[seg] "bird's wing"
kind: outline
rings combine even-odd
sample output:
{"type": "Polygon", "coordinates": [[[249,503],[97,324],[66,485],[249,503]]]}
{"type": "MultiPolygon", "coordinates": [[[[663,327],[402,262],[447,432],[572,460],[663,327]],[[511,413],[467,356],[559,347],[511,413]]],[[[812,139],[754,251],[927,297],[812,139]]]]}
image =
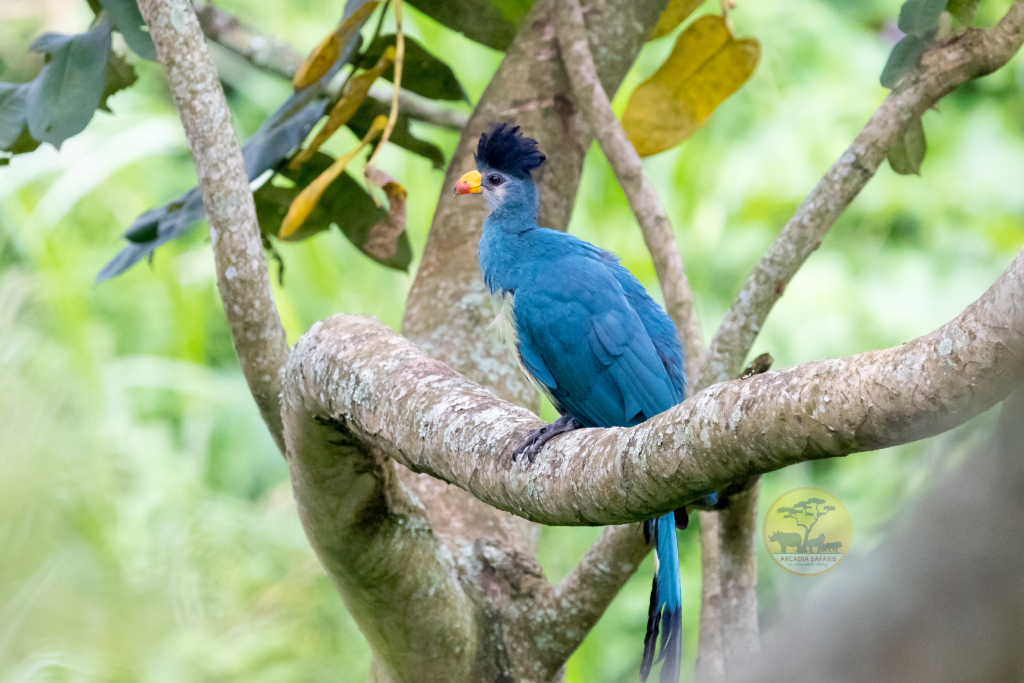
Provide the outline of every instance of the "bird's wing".
{"type": "Polygon", "coordinates": [[[547,389],[559,408],[591,427],[630,426],[668,409],[678,401],[678,395],[640,316],[630,305],[622,288],[611,274],[599,263],[570,265],[538,276],[530,288],[517,291],[515,297],[515,313],[520,356],[526,369],[547,389]]]}

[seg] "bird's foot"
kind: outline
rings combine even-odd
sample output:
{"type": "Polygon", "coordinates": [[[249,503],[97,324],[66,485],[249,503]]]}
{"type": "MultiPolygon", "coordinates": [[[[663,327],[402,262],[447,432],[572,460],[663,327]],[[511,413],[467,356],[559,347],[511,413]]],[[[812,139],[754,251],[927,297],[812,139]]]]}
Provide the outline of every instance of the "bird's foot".
{"type": "Polygon", "coordinates": [[[533,463],[537,454],[547,442],[558,436],[583,427],[581,423],[571,416],[563,416],[554,422],[533,432],[520,443],[512,453],[512,462],[519,462],[521,457],[525,455],[529,463],[533,463]]]}

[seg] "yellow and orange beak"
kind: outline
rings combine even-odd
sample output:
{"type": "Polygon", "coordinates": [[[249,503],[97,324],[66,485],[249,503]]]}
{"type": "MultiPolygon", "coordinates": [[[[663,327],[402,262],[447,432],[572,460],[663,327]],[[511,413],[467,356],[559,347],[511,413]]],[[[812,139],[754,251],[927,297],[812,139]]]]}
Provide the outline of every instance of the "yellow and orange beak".
{"type": "Polygon", "coordinates": [[[481,176],[479,172],[475,170],[466,173],[457,182],[454,189],[454,195],[472,194],[481,192],[481,176]]]}

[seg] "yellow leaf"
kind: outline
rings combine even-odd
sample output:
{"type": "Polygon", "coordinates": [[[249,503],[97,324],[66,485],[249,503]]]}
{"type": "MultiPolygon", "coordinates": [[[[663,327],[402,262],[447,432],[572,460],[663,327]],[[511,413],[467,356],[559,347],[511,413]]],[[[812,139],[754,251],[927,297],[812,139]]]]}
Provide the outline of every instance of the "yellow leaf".
{"type": "Polygon", "coordinates": [[[760,57],[760,43],[754,38],[734,39],[721,16],[709,15],[700,18],[681,33],[670,56],[655,74],[638,86],[628,102],[622,122],[623,128],[640,156],[645,157],[664,151],[681,143],[699,129],[717,106],[742,86],[756,70],[760,57]]]}
{"type": "Polygon", "coordinates": [[[339,58],[344,47],[353,35],[369,17],[378,4],[377,0],[373,0],[362,5],[331,34],[326,37],[309,54],[293,75],[293,88],[299,89],[309,86],[321,79],[331,68],[339,58]]]}
{"type": "Polygon", "coordinates": [[[671,0],[662,14],[652,32],[651,39],[655,39],[665,36],[673,30],[704,2],[704,0],[671,0]]]}
{"type": "Polygon", "coordinates": [[[297,169],[311,157],[339,128],[347,123],[359,108],[365,99],[371,86],[394,62],[395,52],[394,48],[388,47],[374,67],[350,79],[345,89],[344,95],[333,108],[326,122],[309,146],[294,157],[290,163],[291,169],[297,169]]]}
{"type": "Polygon", "coordinates": [[[383,131],[388,118],[382,115],[377,117],[359,145],[340,157],[326,170],[305,188],[293,201],[282,223],[279,233],[280,239],[286,239],[302,226],[302,225],[319,202],[325,190],[344,170],[347,165],[360,151],[383,131]]]}

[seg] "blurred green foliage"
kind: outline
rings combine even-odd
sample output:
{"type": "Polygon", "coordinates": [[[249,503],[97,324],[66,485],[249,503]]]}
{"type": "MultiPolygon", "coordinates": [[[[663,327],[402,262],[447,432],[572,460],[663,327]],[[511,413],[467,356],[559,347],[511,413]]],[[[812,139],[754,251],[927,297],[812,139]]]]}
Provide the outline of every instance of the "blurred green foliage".
{"type": "MultiPolygon", "coordinates": [[[[238,369],[218,301],[207,234],[200,228],[115,281],[93,286],[95,273],[120,247],[118,236],[137,214],[177,195],[196,183],[184,140],[158,66],[136,59],[140,82],[109,100],[115,115],[100,114],[58,153],[46,145],[0,169],[0,681],[363,681],[368,674],[369,649],[310,550],[297,521],[283,462],[266,435],[238,369]]],[[[1019,56],[1004,70],[959,90],[923,118],[929,147],[919,176],[899,176],[884,166],[795,279],[768,322],[753,352],[771,351],[778,367],[896,345],[941,325],[987,289],[1024,243],[1024,64],[1019,56]]],[[[685,145],[646,162],[675,222],[707,337],[772,238],[886,95],[877,78],[892,47],[900,0],[851,3],[838,0],[742,1],[733,15],[738,35],[756,35],[765,48],[758,72],[685,145]]],[[[873,548],[898,512],[977,438],[985,416],[950,434],[906,447],[793,467],[764,478],[761,511],[789,487],[817,485],[839,495],[854,516],[854,554],[873,548]]],[[[285,286],[274,291],[291,342],[317,320],[337,312],[373,314],[397,329],[412,276],[379,267],[334,232],[279,247],[287,266],[285,286]]],[[[649,558],[568,665],[568,683],[635,679],[653,565],[649,558]]],[[[571,231],[615,252],[654,293],[658,290],[652,266],[620,190],[596,146],[587,162],[571,231]]],[[[43,29],[82,30],[90,16],[81,0],[34,3],[13,0],[0,18],[0,79],[31,80],[42,64],[24,48],[43,29]]],[[[221,0],[218,5],[308,51],[337,20],[342,2],[221,0]]],[[[452,67],[475,103],[502,56],[408,9],[408,31],[452,67]]],[[[215,48],[241,136],[249,136],[290,89],[215,48]]],[[[379,163],[409,189],[409,229],[415,255],[420,254],[444,176],[426,160],[389,147],[379,163]]],[[[767,626],[821,583],[783,573],[761,556],[761,621],[767,626]]],[[[550,579],[564,575],[598,534],[596,529],[546,529],[540,558],[550,579]]],[[[698,533],[681,534],[687,655],[694,657],[700,584],[698,533]]],[[[632,89],[659,67],[675,40],[673,35],[648,44],[614,102],[620,114],[632,89]]],[[[451,154],[458,135],[416,123],[416,132],[451,154]]],[[[983,0],[975,23],[991,24],[1009,0],[983,0]]],[[[327,146],[337,152],[355,141],[343,137],[327,146]]]]}

